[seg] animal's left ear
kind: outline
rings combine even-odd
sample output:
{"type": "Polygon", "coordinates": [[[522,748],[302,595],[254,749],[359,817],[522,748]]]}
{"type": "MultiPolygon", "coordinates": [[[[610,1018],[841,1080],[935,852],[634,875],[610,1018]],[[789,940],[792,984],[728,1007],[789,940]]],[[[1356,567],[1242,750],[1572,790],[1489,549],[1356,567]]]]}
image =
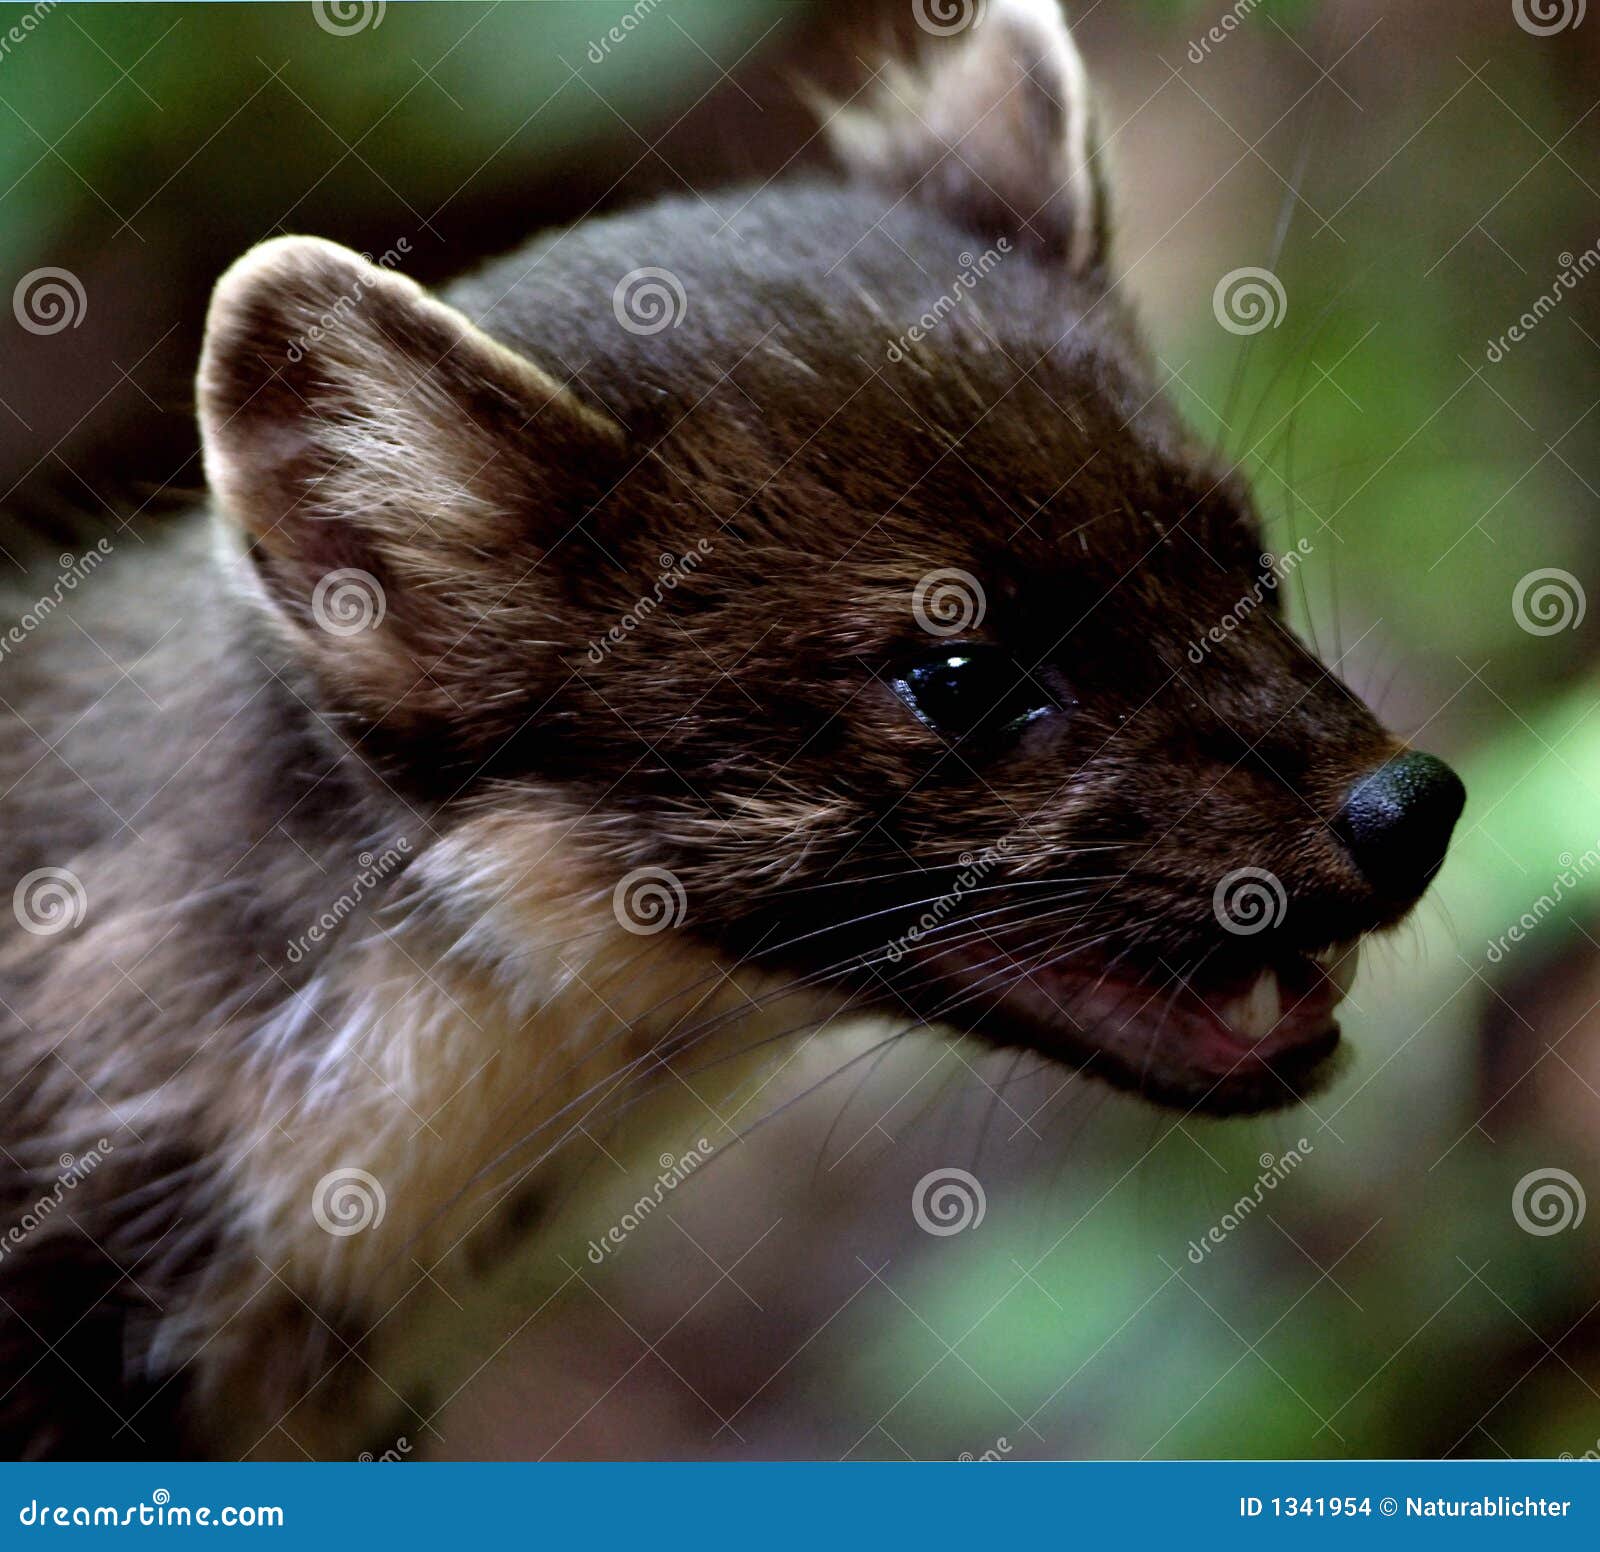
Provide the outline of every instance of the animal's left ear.
{"type": "Polygon", "coordinates": [[[934,203],[965,228],[1039,251],[1084,276],[1103,269],[1107,259],[1108,210],[1087,74],[1057,0],[918,0],[913,9],[930,33],[961,31],[929,71],[919,75],[892,64],[884,68],[877,100],[870,107],[833,113],[826,128],[837,153],[851,171],[880,183],[897,195],[934,203]]]}

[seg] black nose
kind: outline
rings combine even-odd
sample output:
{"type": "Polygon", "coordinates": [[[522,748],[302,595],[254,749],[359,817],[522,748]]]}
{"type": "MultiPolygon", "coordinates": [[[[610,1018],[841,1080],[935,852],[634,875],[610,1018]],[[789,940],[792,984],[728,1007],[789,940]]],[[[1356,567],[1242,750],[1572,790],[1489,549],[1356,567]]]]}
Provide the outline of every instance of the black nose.
{"type": "Polygon", "coordinates": [[[1356,782],[1333,826],[1373,888],[1394,899],[1410,899],[1420,894],[1438,870],[1465,800],[1465,787],[1449,766],[1434,756],[1411,751],[1388,762],[1356,782]]]}

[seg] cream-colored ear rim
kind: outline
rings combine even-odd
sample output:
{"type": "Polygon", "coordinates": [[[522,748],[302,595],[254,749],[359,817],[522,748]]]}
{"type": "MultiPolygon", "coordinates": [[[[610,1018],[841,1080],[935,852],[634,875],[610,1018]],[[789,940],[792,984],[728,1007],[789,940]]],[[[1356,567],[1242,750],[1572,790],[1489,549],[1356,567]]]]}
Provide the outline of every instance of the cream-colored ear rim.
{"type": "Polygon", "coordinates": [[[464,359],[483,380],[535,406],[560,405],[561,418],[603,443],[620,446],[626,438],[618,423],[582,402],[535,363],[491,337],[459,311],[433,297],[410,278],[374,264],[341,245],[316,237],[290,236],[271,239],[246,252],[217,282],[210,305],[195,389],[208,483],[225,507],[240,512],[249,506],[248,461],[238,456],[241,436],[263,434],[259,425],[244,429],[261,394],[293,392],[299,367],[310,358],[308,381],[328,381],[343,376],[352,385],[380,379],[384,357],[407,358],[411,369],[426,374],[432,361],[454,355],[453,374],[460,376],[464,359]]]}
{"type": "MultiPolygon", "coordinates": [[[[1027,221],[1061,200],[1073,211],[1063,256],[1074,273],[1087,274],[1103,261],[1109,222],[1093,89],[1085,64],[1058,0],[955,0],[956,18],[927,31],[962,35],[941,39],[939,54],[924,71],[889,60],[879,70],[879,89],[865,106],[845,106],[813,90],[808,93],[829,142],[846,166],[892,177],[907,165],[923,173],[950,148],[935,126],[948,121],[953,104],[972,92],[972,82],[1013,76],[1011,90],[1044,93],[1060,114],[1061,129],[1044,164],[1035,169],[1034,209],[1014,212],[1027,221]],[[1025,69],[1016,63],[1031,57],[1042,63],[1025,69]],[[985,61],[1004,67],[987,72],[985,61]]],[[[979,133],[1001,104],[975,98],[969,128],[979,133]]],[[[963,163],[963,169],[982,186],[985,169],[963,163]]],[[[918,0],[918,15],[929,9],[933,0],[918,0]]]]}

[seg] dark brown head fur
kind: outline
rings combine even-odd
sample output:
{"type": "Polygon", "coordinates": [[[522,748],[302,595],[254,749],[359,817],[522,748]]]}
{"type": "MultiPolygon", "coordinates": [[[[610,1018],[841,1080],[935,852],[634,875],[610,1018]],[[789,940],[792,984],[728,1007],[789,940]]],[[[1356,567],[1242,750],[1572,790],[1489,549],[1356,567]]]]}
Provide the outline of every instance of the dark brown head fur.
{"type": "Polygon", "coordinates": [[[561,804],[585,814],[600,877],[664,868],[685,892],[686,930],[726,954],[829,980],[867,1004],[1026,1041],[1182,1104],[1235,1110],[1291,1100],[1332,1040],[1321,971],[1299,957],[1395,920],[1422,888],[1375,890],[1336,829],[1353,785],[1398,752],[1369,711],[1285,629],[1257,518],[1237,478],[1192,442],[1166,405],[1105,262],[1106,210],[1080,64],[1053,6],[1017,0],[956,46],[929,82],[891,77],[881,103],[834,123],[848,182],[790,182],[719,201],[687,197],[552,237],[455,288],[448,307],[331,246],[290,239],[253,253],[220,286],[201,384],[209,471],[258,577],[326,699],[394,784],[442,807],[561,804]],[[916,714],[915,671],[965,651],[998,708],[974,728],[916,714]],[[1308,1016],[1268,1042],[1218,1043],[1218,1012],[1273,967],[1308,1016]],[[341,568],[361,572],[385,599],[381,628],[331,635],[311,618],[314,584],[341,568]],[[1224,919],[1241,869],[1268,874],[1265,925],[1224,919]],[[629,317],[637,285],[656,285],[662,313],[629,317]]]}

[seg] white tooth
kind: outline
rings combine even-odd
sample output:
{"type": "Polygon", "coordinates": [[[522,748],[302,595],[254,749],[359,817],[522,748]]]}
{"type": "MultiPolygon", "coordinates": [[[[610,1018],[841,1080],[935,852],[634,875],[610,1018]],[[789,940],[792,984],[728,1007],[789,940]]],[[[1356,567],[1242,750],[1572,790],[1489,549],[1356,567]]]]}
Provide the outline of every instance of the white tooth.
{"type": "Polygon", "coordinates": [[[1358,944],[1352,944],[1343,950],[1329,971],[1329,978],[1341,999],[1347,995],[1356,978],[1359,966],[1360,949],[1358,944]]]}
{"type": "Polygon", "coordinates": [[[1278,1022],[1282,1012],[1281,989],[1276,972],[1264,970],[1247,991],[1230,1004],[1228,1020],[1238,1034],[1249,1040],[1258,1041],[1264,1038],[1278,1022]]]}

